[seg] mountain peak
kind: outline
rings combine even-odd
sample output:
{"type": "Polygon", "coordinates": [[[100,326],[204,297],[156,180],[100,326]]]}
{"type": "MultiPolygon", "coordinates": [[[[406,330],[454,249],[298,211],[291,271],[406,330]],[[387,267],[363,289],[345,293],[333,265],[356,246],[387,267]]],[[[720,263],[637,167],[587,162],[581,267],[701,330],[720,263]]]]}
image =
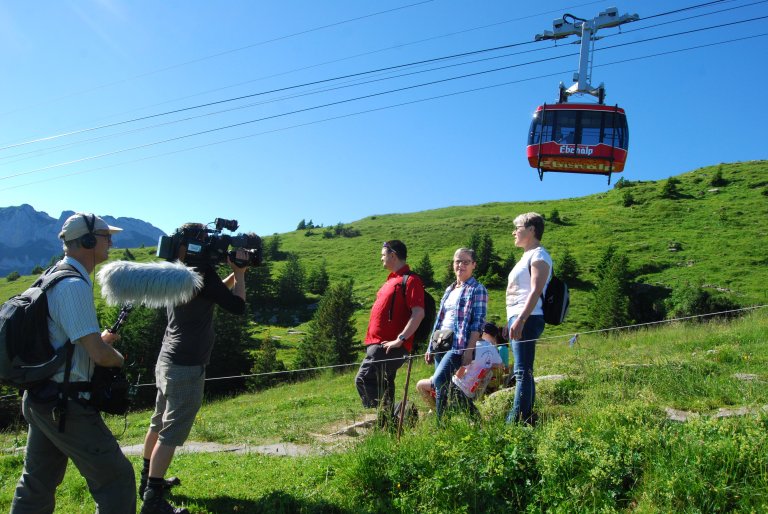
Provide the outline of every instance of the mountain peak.
{"type": "MultiPolygon", "coordinates": [[[[46,266],[53,256],[61,254],[61,243],[58,239],[58,234],[64,221],[75,212],[70,210],[62,212],[58,220],[28,204],[18,206],[0,207],[0,277],[12,271],[17,271],[22,274],[26,274],[37,265],[46,266]]],[[[99,215],[108,223],[119,227],[124,230],[114,236],[114,246],[120,248],[131,248],[143,245],[154,246],[161,235],[165,235],[163,231],[144,221],[129,217],[117,218],[107,215],[99,215]]]]}

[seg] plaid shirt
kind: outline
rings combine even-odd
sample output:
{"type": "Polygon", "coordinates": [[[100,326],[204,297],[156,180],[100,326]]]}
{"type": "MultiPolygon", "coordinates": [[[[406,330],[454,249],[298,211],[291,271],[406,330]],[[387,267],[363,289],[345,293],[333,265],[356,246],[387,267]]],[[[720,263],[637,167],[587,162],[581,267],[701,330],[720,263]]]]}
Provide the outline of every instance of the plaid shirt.
{"type": "MultiPolygon", "coordinates": [[[[455,308],[455,313],[453,330],[455,335],[453,346],[454,351],[466,348],[471,332],[475,331],[481,333],[485,320],[487,310],[488,294],[486,288],[472,276],[464,285],[455,308]]],[[[439,314],[433,327],[433,332],[440,327],[445,315],[444,305],[450,293],[454,290],[456,283],[452,283],[446,290],[440,302],[439,314]]]]}

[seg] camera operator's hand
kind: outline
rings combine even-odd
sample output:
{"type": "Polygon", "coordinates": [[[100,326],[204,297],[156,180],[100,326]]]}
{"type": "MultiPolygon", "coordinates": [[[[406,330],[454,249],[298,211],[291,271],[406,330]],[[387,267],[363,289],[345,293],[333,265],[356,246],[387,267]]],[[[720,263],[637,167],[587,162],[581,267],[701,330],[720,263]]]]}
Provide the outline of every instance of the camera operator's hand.
{"type": "MultiPolygon", "coordinates": [[[[242,249],[237,249],[235,255],[235,259],[241,262],[249,263],[249,253],[242,249]]],[[[234,262],[228,256],[227,259],[229,265],[233,272],[237,272],[239,271],[244,273],[248,266],[246,263],[243,267],[239,266],[234,262]]]]}
{"type": "MultiPolygon", "coordinates": [[[[232,272],[227,278],[223,280],[224,284],[229,288],[233,294],[239,297],[243,300],[245,300],[245,272],[247,268],[247,265],[241,267],[236,264],[227,256],[227,260],[232,272]]],[[[240,259],[239,249],[235,258],[240,259]]],[[[245,258],[242,262],[248,262],[245,258]]]]}

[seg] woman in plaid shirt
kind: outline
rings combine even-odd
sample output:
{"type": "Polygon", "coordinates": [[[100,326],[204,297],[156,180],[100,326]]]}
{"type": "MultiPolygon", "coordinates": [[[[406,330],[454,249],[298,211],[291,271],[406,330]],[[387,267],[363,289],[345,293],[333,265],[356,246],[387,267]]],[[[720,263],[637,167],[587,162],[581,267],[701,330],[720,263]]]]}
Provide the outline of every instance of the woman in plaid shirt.
{"type": "Polygon", "coordinates": [[[449,285],[442,298],[433,331],[449,329],[453,331],[453,340],[451,350],[443,354],[434,354],[429,348],[425,356],[426,363],[435,363],[435,371],[429,381],[420,381],[419,390],[433,388],[435,392],[436,412],[439,421],[445,408],[449,383],[453,375],[460,366],[469,364],[473,358],[473,350],[477,342],[481,337],[487,309],[488,294],[486,288],[472,276],[476,266],[476,254],[474,250],[460,247],[455,253],[453,259],[453,267],[457,280],[449,285]]]}

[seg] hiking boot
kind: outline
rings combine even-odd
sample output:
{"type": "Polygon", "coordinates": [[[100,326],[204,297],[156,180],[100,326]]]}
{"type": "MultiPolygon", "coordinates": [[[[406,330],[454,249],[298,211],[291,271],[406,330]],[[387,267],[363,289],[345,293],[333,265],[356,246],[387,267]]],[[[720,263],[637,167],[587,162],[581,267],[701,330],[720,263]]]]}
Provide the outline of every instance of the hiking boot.
{"type": "MultiPolygon", "coordinates": [[[[138,490],[139,497],[143,498],[145,492],[147,487],[148,477],[143,472],[140,477],[140,482],[138,490]]],[[[165,479],[165,489],[168,490],[175,486],[181,485],[181,482],[179,478],[174,476],[167,479],[165,479]]]]}
{"type": "Polygon", "coordinates": [[[190,514],[187,508],[180,507],[175,507],[164,498],[166,490],[158,490],[154,488],[147,488],[143,497],[144,501],[139,514],[190,514]]]}

